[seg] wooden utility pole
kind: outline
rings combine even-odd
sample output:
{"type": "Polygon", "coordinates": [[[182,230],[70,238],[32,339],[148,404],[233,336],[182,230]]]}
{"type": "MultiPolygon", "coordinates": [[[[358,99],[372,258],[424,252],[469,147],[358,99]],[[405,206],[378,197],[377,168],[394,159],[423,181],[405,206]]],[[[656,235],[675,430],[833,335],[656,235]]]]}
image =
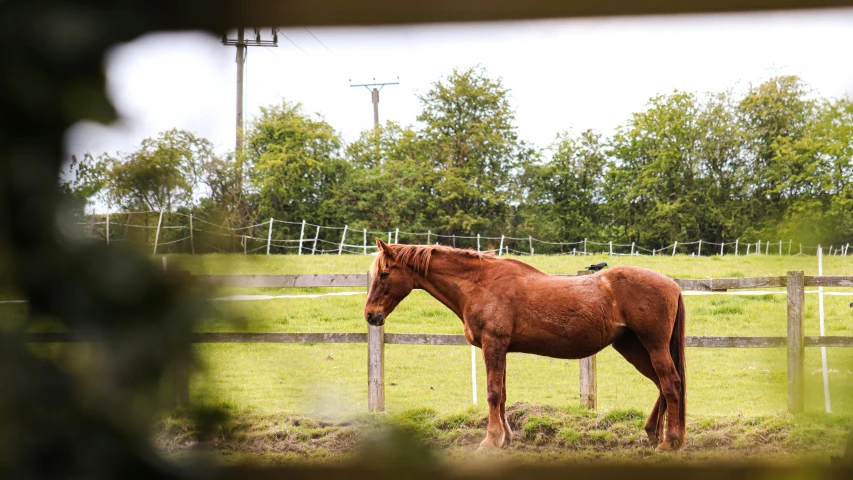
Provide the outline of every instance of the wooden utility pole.
{"type": "Polygon", "coordinates": [[[364,87],[371,91],[374,115],[374,128],[378,128],[379,124],[379,112],[378,108],[379,100],[379,92],[385,85],[398,85],[400,82],[392,82],[376,83],[374,77],[374,83],[362,84],[350,84],[350,87],[364,87]]]}
{"type": "Polygon", "coordinates": [[[244,74],[247,49],[248,46],[278,47],[278,32],[276,28],[271,28],[272,40],[263,40],[260,28],[254,28],[254,38],[246,39],[244,26],[237,29],[237,39],[231,39],[223,35],[222,44],[229,46],[235,46],[237,50],[236,60],[237,66],[236,138],[235,145],[235,160],[237,171],[237,187],[239,192],[242,192],[243,139],[244,123],[244,107],[243,103],[244,91],[244,74]]]}

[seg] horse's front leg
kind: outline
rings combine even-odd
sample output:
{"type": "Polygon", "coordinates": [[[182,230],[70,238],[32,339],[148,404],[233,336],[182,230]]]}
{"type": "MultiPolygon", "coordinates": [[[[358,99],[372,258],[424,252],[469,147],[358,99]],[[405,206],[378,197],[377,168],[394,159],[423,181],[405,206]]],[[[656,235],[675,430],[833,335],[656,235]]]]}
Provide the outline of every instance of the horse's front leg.
{"type": "Polygon", "coordinates": [[[487,374],[487,399],[489,407],[489,419],[486,438],[480,443],[480,448],[500,448],[509,443],[505,430],[503,417],[501,409],[504,393],[506,358],[508,347],[508,340],[494,338],[482,338],[482,348],[487,374]]]}

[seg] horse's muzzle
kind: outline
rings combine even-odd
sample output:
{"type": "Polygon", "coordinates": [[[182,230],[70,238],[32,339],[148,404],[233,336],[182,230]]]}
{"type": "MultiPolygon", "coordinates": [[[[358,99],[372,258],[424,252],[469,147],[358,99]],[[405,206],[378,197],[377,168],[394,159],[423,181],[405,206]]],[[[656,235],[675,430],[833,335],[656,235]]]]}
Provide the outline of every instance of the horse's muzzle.
{"type": "Polygon", "coordinates": [[[383,326],[385,319],[383,314],[384,313],[380,312],[375,315],[372,313],[366,313],[366,320],[370,325],[377,326],[383,326]]]}

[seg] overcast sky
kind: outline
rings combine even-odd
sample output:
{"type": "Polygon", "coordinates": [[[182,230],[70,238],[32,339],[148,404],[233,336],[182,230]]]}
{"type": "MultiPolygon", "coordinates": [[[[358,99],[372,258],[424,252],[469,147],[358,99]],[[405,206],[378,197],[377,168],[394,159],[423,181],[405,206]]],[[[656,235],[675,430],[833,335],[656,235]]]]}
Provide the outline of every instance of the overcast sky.
{"type": "MultiPolygon", "coordinates": [[[[820,11],[730,15],[624,18],[393,27],[283,29],[278,48],[248,47],[245,102],[247,121],[263,106],[287,100],[303,103],[306,112],[321,114],[349,142],[373,124],[371,97],[365,88],[350,88],[348,82],[401,81],[381,91],[380,118],[413,125],[420,108],[417,96],[456,67],[484,66],[491,76],[501,77],[511,92],[521,138],[546,147],[560,131],[593,128],[608,134],[646,104],[649,97],[677,89],[702,92],[745,87],[777,74],[797,74],[824,96],[841,96],[853,94],[853,66],[848,51],[853,42],[853,10],[826,10],[820,11]]],[[[145,138],[176,126],[211,140],[219,152],[233,150],[236,101],[235,48],[221,45],[219,39],[201,33],[153,34],[111,50],[105,65],[111,96],[123,119],[111,127],[81,123],[67,132],[67,153],[131,151],[145,138]]]]}

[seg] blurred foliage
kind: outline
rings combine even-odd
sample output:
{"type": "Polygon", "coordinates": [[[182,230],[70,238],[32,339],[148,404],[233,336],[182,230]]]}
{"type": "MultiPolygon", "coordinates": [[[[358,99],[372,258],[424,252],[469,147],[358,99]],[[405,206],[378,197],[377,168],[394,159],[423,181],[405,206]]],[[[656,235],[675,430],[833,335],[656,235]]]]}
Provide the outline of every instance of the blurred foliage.
{"type": "Polygon", "coordinates": [[[179,7],[159,2],[124,1],[112,3],[44,1],[0,3],[0,33],[5,72],[0,78],[0,112],[0,238],[0,290],[17,292],[29,301],[29,316],[20,326],[20,334],[45,317],[66,330],[92,341],[83,351],[68,344],[49,349],[23,343],[22,337],[7,333],[0,337],[0,476],[4,478],[186,478],[191,474],[166,463],[152,448],[149,436],[153,419],[167,406],[169,372],[177,362],[189,362],[189,335],[204,306],[186,280],[164,275],[147,257],[119,248],[107,248],[64,238],[58,213],[70,201],[73,208],[102,188],[104,170],[89,157],[76,163],[77,185],[65,184],[58,188],[65,130],[73,123],[85,120],[111,123],[116,115],[105,93],[104,54],[112,44],[130,40],[148,31],[210,22],[208,2],[183,2],[179,7]]]}

